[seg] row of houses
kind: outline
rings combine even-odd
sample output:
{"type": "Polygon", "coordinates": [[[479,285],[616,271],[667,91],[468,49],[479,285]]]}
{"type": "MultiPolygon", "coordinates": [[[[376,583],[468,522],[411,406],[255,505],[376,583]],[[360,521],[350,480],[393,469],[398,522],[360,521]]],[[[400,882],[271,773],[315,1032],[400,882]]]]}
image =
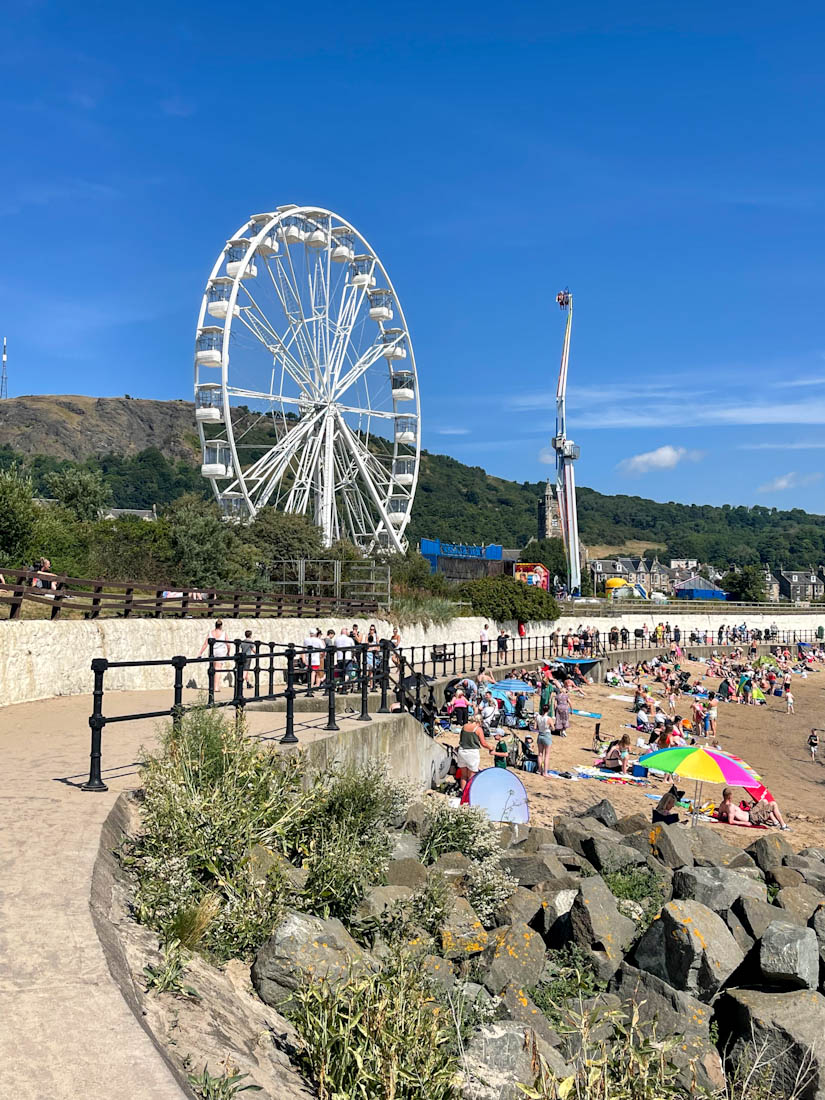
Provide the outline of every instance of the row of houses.
{"type": "MultiPolygon", "coordinates": [[[[623,580],[631,586],[640,585],[649,593],[659,593],[670,596],[691,591],[699,577],[705,577],[719,593],[719,598],[725,598],[718,584],[725,573],[711,566],[704,566],[696,559],[671,560],[667,566],[656,558],[651,562],[641,557],[619,556],[614,558],[589,560],[588,565],[592,574],[595,593],[601,593],[607,580],[616,579],[623,580]]],[[[777,575],[765,569],[765,588],[768,601],[778,602],[782,599],[805,602],[822,599],[825,595],[825,565],[816,570],[812,567],[802,570],[779,570],[777,575]]]]}

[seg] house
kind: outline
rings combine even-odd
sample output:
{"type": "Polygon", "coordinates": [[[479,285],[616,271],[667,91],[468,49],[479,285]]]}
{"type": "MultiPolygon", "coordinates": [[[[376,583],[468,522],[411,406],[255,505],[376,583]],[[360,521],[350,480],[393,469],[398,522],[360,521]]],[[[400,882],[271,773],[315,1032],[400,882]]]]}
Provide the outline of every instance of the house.
{"type": "Polygon", "coordinates": [[[811,569],[804,570],[780,570],[778,578],[779,590],[782,597],[794,601],[803,601],[808,602],[813,600],[822,599],[825,592],[825,582],[811,569]]]}
{"type": "Polygon", "coordinates": [[[763,571],[766,600],[770,602],[778,602],[780,597],[780,586],[779,581],[768,568],[763,571]]]}
{"type": "Polygon", "coordinates": [[[694,575],[699,567],[699,563],[697,559],[672,559],[670,562],[670,568],[674,570],[681,570],[690,571],[690,575],[694,575]]]}
{"type": "Polygon", "coordinates": [[[672,586],[670,570],[655,558],[649,569],[649,587],[651,591],[670,594],[672,586]]]}

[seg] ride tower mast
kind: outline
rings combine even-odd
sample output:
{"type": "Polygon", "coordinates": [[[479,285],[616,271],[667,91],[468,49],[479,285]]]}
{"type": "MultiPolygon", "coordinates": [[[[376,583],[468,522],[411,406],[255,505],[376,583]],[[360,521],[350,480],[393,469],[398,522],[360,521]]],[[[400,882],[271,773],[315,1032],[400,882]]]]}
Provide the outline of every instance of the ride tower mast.
{"type": "Polygon", "coordinates": [[[8,398],[7,358],[7,344],[6,337],[3,337],[2,360],[0,364],[0,400],[8,398]]]}
{"type": "Polygon", "coordinates": [[[581,582],[580,563],[580,554],[574,470],[573,463],[580,457],[580,448],[566,435],[566,395],[573,308],[572,294],[566,289],[555,296],[560,309],[567,312],[567,316],[556,397],[556,431],[551,443],[556,455],[556,493],[559,510],[559,519],[567,560],[569,595],[580,595],[581,582]]]}

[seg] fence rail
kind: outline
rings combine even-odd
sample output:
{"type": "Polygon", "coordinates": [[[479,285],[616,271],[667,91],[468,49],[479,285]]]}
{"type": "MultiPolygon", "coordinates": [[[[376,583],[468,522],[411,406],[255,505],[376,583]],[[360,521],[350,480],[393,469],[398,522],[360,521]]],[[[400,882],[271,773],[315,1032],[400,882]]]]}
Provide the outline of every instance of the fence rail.
{"type": "Polygon", "coordinates": [[[80,578],[28,569],[3,569],[0,585],[0,606],[8,607],[8,619],[19,619],[24,605],[38,606],[48,611],[50,620],[59,619],[64,612],[77,612],[88,620],[107,616],[127,618],[175,618],[198,617],[249,618],[317,617],[338,613],[366,616],[376,614],[380,609],[377,599],[369,596],[355,595],[343,597],[282,592],[266,593],[211,588],[183,591],[175,591],[149,586],[141,582],[80,578]]]}
{"type": "MultiPolygon", "coordinates": [[[[573,657],[597,660],[629,656],[639,651],[661,651],[668,643],[661,645],[639,633],[618,638],[615,647],[607,634],[584,639],[559,633],[510,638],[500,650],[496,639],[489,645],[478,641],[441,643],[395,648],[389,640],[322,650],[255,640],[253,652],[244,652],[240,638],[229,643],[232,651],[223,657],[214,655],[214,639],[209,639],[209,656],[191,658],[181,655],[165,659],[118,661],[96,658],[90,663],[93,676],[93,710],[89,720],[91,732],[90,774],[83,790],[106,791],[101,772],[102,734],[105,725],[119,722],[170,717],[176,725],[195,704],[183,703],[184,670],[192,666],[207,665],[207,706],[234,707],[238,715],[249,702],[285,700],[285,732],[280,742],[288,746],[299,743],[294,728],[294,700],[300,695],[325,699],[328,731],[336,731],[336,695],[350,691],[360,696],[359,722],[371,721],[370,706],[379,714],[390,713],[389,697],[395,697],[395,710],[412,712],[419,719],[434,711],[432,681],[476,673],[485,668],[506,670],[541,661],[573,657]],[[171,669],[171,706],[165,709],[114,716],[104,715],[105,677],[107,670],[155,666],[171,669]],[[216,700],[216,679],[228,671],[232,677],[232,698],[216,700]],[[252,684],[245,684],[246,675],[252,676],[252,684]]],[[[766,638],[765,632],[753,631],[728,643],[741,645],[756,641],[762,644],[787,645],[821,642],[815,631],[788,631],[766,638]]],[[[698,636],[684,640],[685,645],[723,644],[698,636]]]]}

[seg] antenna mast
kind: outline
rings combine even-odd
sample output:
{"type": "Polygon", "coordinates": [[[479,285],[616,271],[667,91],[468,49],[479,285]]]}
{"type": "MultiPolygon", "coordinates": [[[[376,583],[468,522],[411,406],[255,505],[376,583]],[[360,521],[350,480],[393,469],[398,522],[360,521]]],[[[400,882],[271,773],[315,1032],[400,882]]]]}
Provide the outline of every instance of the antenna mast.
{"type": "Polygon", "coordinates": [[[556,432],[551,442],[556,454],[556,495],[558,500],[560,525],[567,558],[569,595],[580,595],[581,580],[580,569],[580,554],[575,483],[573,463],[580,456],[580,448],[566,437],[566,394],[573,307],[572,294],[566,289],[557,295],[556,300],[562,310],[567,312],[567,316],[556,399],[556,432]]]}
{"type": "Polygon", "coordinates": [[[2,359],[2,366],[0,369],[0,399],[4,399],[8,397],[7,359],[7,342],[5,337],[3,338],[2,359]]]}

